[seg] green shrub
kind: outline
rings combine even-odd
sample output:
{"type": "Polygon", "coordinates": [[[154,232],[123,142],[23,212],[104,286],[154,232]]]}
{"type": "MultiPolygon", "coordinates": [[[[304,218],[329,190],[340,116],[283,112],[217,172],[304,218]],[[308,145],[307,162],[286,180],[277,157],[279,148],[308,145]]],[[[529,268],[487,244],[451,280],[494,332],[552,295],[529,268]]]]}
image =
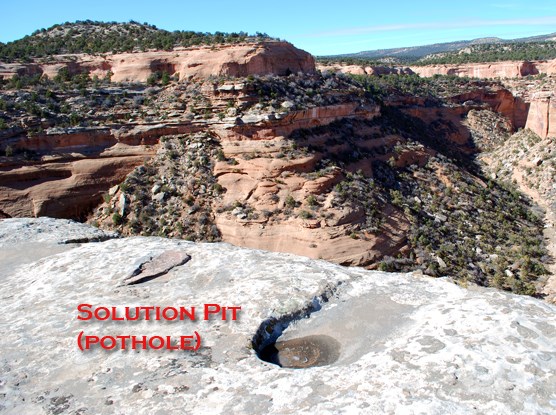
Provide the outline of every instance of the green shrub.
{"type": "Polygon", "coordinates": [[[303,219],[310,219],[314,217],[312,213],[304,210],[302,210],[299,214],[299,216],[303,219]]]}
{"type": "Polygon", "coordinates": [[[114,225],[118,226],[122,224],[123,222],[123,217],[117,212],[112,215],[112,220],[114,224],[114,225]]]}
{"type": "Polygon", "coordinates": [[[294,196],[288,195],[285,200],[285,205],[290,208],[291,208],[295,207],[297,203],[293,197],[294,196]]]}
{"type": "Polygon", "coordinates": [[[308,206],[313,207],[318,206],[318,202],[315,196],[313,195],[309,195],[306,200],[308,206]]]}

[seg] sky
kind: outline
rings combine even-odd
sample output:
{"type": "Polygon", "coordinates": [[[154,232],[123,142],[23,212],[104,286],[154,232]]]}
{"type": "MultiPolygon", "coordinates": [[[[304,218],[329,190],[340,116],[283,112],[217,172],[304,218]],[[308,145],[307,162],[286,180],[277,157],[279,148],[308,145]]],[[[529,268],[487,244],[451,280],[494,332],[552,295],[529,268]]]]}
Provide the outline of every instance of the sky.
{"type": "Polygon", "coordinates": [[[23,3],[7,0],[0,0],[0,43],[16,40],[37,30],[68,21],[87,20],[126,22],[130,20],[149,23],[166,30],[190,30],[206,32],[262,32],[291,42],[296,46],[315,55],[329,55],[379,49],[421,45],[486,37],[517,38],[556,32],[556,0],[518,1],[511,0],[421,1],[392,0],[319,1],[297,0],[266,1],[240,0],[234,2],[222,0],[173,1],[115,0],[97,0],[90,2],[75,0],[27,0],[23,3]]]}

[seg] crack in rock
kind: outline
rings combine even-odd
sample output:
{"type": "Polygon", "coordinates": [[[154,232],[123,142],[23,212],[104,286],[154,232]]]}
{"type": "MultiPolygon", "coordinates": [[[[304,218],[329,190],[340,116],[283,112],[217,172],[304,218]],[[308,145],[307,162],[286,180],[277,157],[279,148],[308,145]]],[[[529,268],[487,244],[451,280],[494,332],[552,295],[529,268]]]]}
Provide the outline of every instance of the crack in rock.
{"type": "Polygon", "coordinates": [[[105,233],[105,234],[97,236],[91,237],[87,237],[71,239],[63,240],[65,241],[60,242],[60,244],[78,244],[85,243],[100,242],[104,242],[108,240],[119,238],[122,236],[116,233],[105,233]]]}

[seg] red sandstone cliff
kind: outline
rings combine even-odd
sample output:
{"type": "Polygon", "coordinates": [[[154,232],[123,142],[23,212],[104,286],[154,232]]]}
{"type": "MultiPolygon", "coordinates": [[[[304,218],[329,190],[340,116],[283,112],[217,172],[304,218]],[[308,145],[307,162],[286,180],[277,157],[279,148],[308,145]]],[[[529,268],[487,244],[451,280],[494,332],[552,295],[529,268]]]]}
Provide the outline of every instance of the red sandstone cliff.
{"type": "Polygon", "coordinates": [[[532,95],[529,108],[528,115],[525,127],[530,129],[542,138],[551,137],[556,137],[556,102],[554,92],[540,92],[532,95]]]}
{"type": "Polygon", "coordinates": [[[492,78],[510,78],[521,77],[543,73],[550,74],[556,74],[554,61],[536,61],[532,62],[524,61],[509,61],[507,62],[474,63],[462,64],[449,64],[421,66],[411,66],[411,70],[421,76],[429,77],[437,74],[444,75],[452,75],[491,79],[492,78]]]}
{"type": "MultiPolygon", "coordinates": [[[[502,114],[510,120],[515,128],[529,128],[542,138],[556,135],[556,106],[554,98],[554,89],[538,88],[534,86],[529,90],[517,90],[513,92],[503,89],[499,89],[495,91],[476,90],[471,93],[455,96],[451,99],[461,103],[468,101],[487,104],[491,109],[502,114]]],[[[369,66],[365,67],[357,65],[318,65],[317,69],[324,71],[364,75],[407,74],[417,74],[423,77],[430,77],[436,75],[452,75],[488,79],[498,78],[519,79],[527,76],[545,74],[552,78],[556,73],[556,59],[548,61],[475,63],[452,65],[439,65],[400,67],[369,66]]],[[[414,108],[413,115],[422,114],[432,111],[432,117],[439,111],[426,109],[422,102],[414,108]]]]}
{"type": "Polygon", "coordinates": [[[545,74],[550,75],[556,75],[556,59],[547,61],[514,61],[502,62],[455,64],[449,64],[405,67],[401,66],[388,66],[378,65],[368,66],[336,64],[318,64],[317,69],[323,71],[347,73],[345,74],[368,75],[407,74],[417,74],[423,77],[431,77],[435,75],[454,75],[462,77],[466,76],[469,77],[489,79],[498,78],[518,78],[533,75],[545,74]]]}
{"type": "Polygon", "coordinates": [[[365,75],[376,76],[394,74],[413,74],[414,72],[408,67],[387,66],[383,65],[379,66],[375,65],[371,66],[351,65],[337,64],[321,64],[317,64],[317,69],[323,72],[331,72],[348,74],[359,75],[365,75]]]}
{"type": "Polygon", "coordinates": [[[182,80],[189,78],[206,78],[210,76],[223,76],[240,77],[250,75],[261,75],[270,74],[281,75],[300,72],[313,72],[315,68],[314,58],[308,53],[295,47],[288,42],[267,42],[233,45],[224,45],[211,47],[185,48],[168,51],[158,51],[112,54],[103,56],[79,55],[68,55],[54,56],[49,63],[34,62],[28,63],[0,64],[0,77],[8,78],[16,74],[43,74],[54,78],[60,69],[67,68],[71,74],[85,73],[102,78],[111,72],[113,81],[145,82],[152,73],[165,72],[182,80]]]}

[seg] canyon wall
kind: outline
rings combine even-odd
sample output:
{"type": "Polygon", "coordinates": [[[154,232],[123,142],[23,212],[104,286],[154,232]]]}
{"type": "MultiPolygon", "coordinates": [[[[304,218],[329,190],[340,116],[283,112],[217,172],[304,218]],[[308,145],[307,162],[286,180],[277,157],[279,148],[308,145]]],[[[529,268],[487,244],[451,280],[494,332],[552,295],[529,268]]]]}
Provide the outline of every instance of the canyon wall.
{"type": "MultiPolygon", "coordinates": [[[[288,197],[305,206],[308,212],[312,212],[306,201],[312,198],[322,198],[322,203],[328,215],[327,219],[311,214],[303,219],[295,215],[280,217],[275,220],[264,218],[249,220],[240,212],[216,209],[215,222],[221,232],[222,240],[236,245],[281,252],[299,254],[313,258],[322,258],[346,265],[364,265],[372,263],[385,255],[395,255],[406,243],[405,232],[408,228],[408,222],[398,210],[388,207],[385,231],[377,237],[353,238],[348,231],[353,224],[365,222],[365,213],[360,209],[349,207],[340,208],[333,206],[331,190],[338,183],[346,178],[339,168],[317,177],[310,175],[324,156],[319,150],[312,154],[278,158],[277,154],[287,152],[291,143],[287,138],[294,130],[328,125],[338,120],[370,120],[380,115],[379,106],[361,106],[356,103],[346,103],[325,107],[319,107],[290,113],[283,120],[238,126],[218,132],[225,157],[237,161],[232,165],[225,161],[216,163],[214,173],[219,184],[227,190],[221,201],[222,206],[233,205],[237,200],[258,211],[271,211],[288,208],[285,203],[288,197]]],[[[310,140],[311,144],[317,146],[327,139],[321,137],[317,140],[310,140]]],[[[329,151],[347,151],[345,144],[329,151]]]]}
{"type": "MultiPolygon", "coordinates": [[[[411,70],[415,73],[425,77],[437,75],[453,75],[487,79],[500,78],[520,78],[542,74],[547,75],[551,78],[556,75],[556,60],[543,61],[521,62],[520,61],[508,62],[476,63],[453,65],[412,66],[411,70]]],[[[515,100],[512,104],[510,99],[506,99],[506,108],[499,111],[512,120],[515,128],[529,128],[542,138],[556,135],[556,110],[554,100],[554,91],[541,88],[535,92],[526,91],[514,92],[515,100]]],[[[536,86],[533,91],[537,90],[536,86]]]]}
{"type": "Polygon", "coordinates": [[[341,73],[357,75],[366,75],[375,76],[395,74],[414,74],[411,68],[407,67],[390,66],[382,65],[370,65],[366,66],[362,65],[327,64],[326,64],[318,63],[316,67],[321,72],[341,73]]]}
{"type": "Polygon", "coordinates": [[[102,201],[102,196],[113,186],[122,182],[133,168],[143,164],[154,155],[160,137],[166,135],[189,133],[197,131],[205,126],[196,123],[187,122],[173,124],[133,125],[114,125],[110,127],[80,128],[72,128],[53,133],[43,133],[30,136],[21,135],[3,139],[3,143],[18,151],[35,153],[40,159],[31,162],[11,161],[7,158],[0,158],[0,216],[19,217],[31,217],[46,216],[62,218],[82,218],[102,201]]]}
{"type": "MultiPolygon", "coordinates": [[[[0,160],[0,215],[12,217],[28,217],[47,216],[63,218],[80,218],[102,202],[102,197],[110,187],[120,183],[134,167],[141,165],[155,154],[160,137],[194,133],[206,129],[208,125],[203,121],[184,122],[178,123],[132,124],[90,128],[70,128],[60,132],[35,134],[31,136],[19,135],[2,139],[5,146],[9,145],[16,151],[37,153],[41,161],[28,162],[0,160]]],[[[248,116],[238,120],[236,125],[214,120],[211,125],[225,141],[251,140],[271,140],[278,136],[286,136],[296,129],[328,124],[336,120],[347,117],[371,118],[380,113],[377,106],[366,108],[353,103],[348,103],[291,112],[280,119],[268,120],[267,116],[259,118],[248,116]]]]}
{"type": "MultiPolygon", "coordinates": [[[[318,64],[316,69],[326,72],[335,72],[348,74],[376,76],[396,74],[401,75],[417,74],[422,77],[431,77],[435,75],[455,75],[461,77],[467,77],[487,79],[501,78],[508,79],[519,79],[528,76],[544,74],[551,78],[556,75],[556,58],[555,60],[526,62],[521,61],[505,62],[436,65],[403,67],[373,66],[333,64],[318,64]]],[[[511,92],[507,90],[499,90],[493,93],[483,90],[457,96],[450,98],[461,102],[470,101],[489,104],[491,109],[504,115],[510,120],[515,128],[529,128],[541,137],[556,136],[556,116],[554,98],[554,91],[541,88],[538,92],[535,86],[532,91],[511,92]]],[[[415,104],[419,107],[426,107],[422,104],[415,104]]]]}
{"type": "Polygon", "coordinates": [[[119,156],[77,159],[17,167],[10,170],[0,169],[0,212],[3,216],[22,217],[31,217],[46,216],[64,218],[83,218],[84,214],[99,204],[102,200],[101,196],[112,186],[121,182],[125,177],[135,166],[143,164],[151,153],[144,148],[142,152],[133,152],[129,151],[119,156]]]}
{"type": "MultiPolygon", "coordinates": [[[[109,148],[86,155],[77,153],[54,156],[45,156],[41,162],[12,165],[3,162],[0,168],[0,215],[14,217],[31,217],[46,216],[62,218],[81,218],[102,201],[102,195],[106,193],[110,187],[120,183],[135,166],[141,165],[153,155],[153,149],[148,146],[131,146],[117,144],[109,148]]],[[[72,139],[70,134],[67,138],[72,139]]]]}
{"type": "Polygon", "coordinates": [[[44,133],[31,136],[15,136],[4,140],[15,150],[30,152],[39,156],[40,160],[28,162],[0,160],[0,216],[29,217],[48,216],[62,218],[81,218],[102,201],[102,197],[110,187],[120,183],[134,167],[144,164],[156,151],[154,147],[161,136],[168,134],[188,133],[200,129],[194,123],[171,125],[132,125],[91,128],[76,128],[51,134],[44,133]]]}

